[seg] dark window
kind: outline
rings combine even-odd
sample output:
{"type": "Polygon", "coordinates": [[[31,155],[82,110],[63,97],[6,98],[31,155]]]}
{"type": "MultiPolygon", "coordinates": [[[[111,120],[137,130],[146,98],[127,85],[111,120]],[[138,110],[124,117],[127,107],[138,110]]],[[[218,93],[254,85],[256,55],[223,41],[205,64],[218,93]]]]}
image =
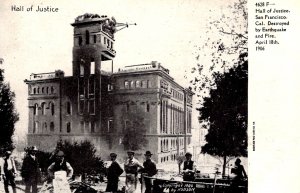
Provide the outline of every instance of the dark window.
{"type": "Polygon", "coordinates": [[[46,133],[47,131],[47,124],[48,123],[44,122],[43,127],[43,133],[46,133]]]}
{"type": "Polygon", "coordinates": [[[51,122],[50,125],[50,131],[53,132],[54,132],[54,122],[51,122]]]}
{"type": "Polygon", "coordinates": [[[90,42],[90,38],[89,31],[86,31],[86,44],[89,44],[90,42]]]}
{"type": "Polygon", "coordinates": [[[146,105],[146,112],[149,112],[150,110],[150,104],[148,102],[146,105]]]}
{"type": "Polygon", "coordinates": [[[111,132],[113,129],[113,120],[108,120],[107,132],[111,132]]]}
{"type": "Polygon", "coordinates": [[[81,77],[79,79],[79,95],[84,95],[84,79],[85,78],[81,77]]]}
{"type": "Polygon", "coordinates": [[[95,35],[93,35],[93,40],[95,44],[97,41],[97,36],[95,35]]]}
{"type": "Polygon", "coordinates": [[[41,93],[40,92],[40,88],[38,86],[37,90],[37,94],[41,93]]]}
{"type": "Polygon", "coordinates": [[[129,112],[130,108],[130,106],[127,102],[126,107],[126,112],[129,112]]]}
{"type": "Polygon", "coordinates": [[[79,36],[78,41],[79,46],[83,45],[82,44],[82,38],[83,37],[79,36]]]}
{"type": "Polygon", "coordinates": [[[34,115],[38,115],[38,104],[35,104],[34,107],[34,115]]]}
{"type": "Polygon", "coordinates": [[[79,113],[82,114],[83,114],[84,108],[84,100],[80,100],[79,103],[79,113]]]}
{"type": "Polygon", "coordinates": [[[67,102],[66,105],[67,114],[70,115],[71,113],[71,103],[69,102],[67,102]]]}
{"type": "Polygon", "coordinates": [[[46,104],[43,102],[41,105],[42,111],[42,115],[45,115],[46,109],[46,104]]]}
{"type": "Polygon", "coordinates": [[[33,89],[33,94],[36,94],[36,88],[33,89]]]}
{"type": "Polygon", "coordinates": [[[42,93],[44,93],[44,87],[42,87],[42,93]]]}
{"type": "Polygon", "coordinates": [[[95,133],[95,123],[93,122],[89,123],[91,124],[91,133],[95,133]]]}
{"type": "Polygon", "coordinates": [[[67,124],[67,133],[70,133],[71,131],[71,123],[69,121],[67,124]]]}
{"type": "MultiPolygon", "coordinates": [[[[90,77],[89,80],[89,94],[90,94],[94,95],[95,91],[95,87],[94,89],[95,86],[94,81],[94,77],[90,77]]],[[[95,97],[90,97],[93,98],[95,97]]]]}
{"type": "Polygon", "coordinates": [[[54,88],[55,87],[51,86],[51,94],[55,93],[54,92],[54,88]]]}
{"type": "Polygon", "coordinates": [[[90,114],[95,114],[95,100],[89,100],[89,110],[90,114]]]}
{"type": "Polygon", "coordinates": [[[49,87],[46,88],[46,93],[49,94],[49,87]]]}
{"type": "Polygon", "coordinates": [[[50,102],[51,115],[54,115],[55,111],[55,107],[53,102],[50,102]]]}

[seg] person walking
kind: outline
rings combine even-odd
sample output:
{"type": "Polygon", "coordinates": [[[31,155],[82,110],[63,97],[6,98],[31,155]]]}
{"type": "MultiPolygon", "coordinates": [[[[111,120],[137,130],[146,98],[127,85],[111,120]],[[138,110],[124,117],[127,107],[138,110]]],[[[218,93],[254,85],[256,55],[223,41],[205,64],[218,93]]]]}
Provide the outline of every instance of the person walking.
{"type": "Polygon", "coordinates": [[[28,154],[24,159],[21,171],[21,176],[23,177],[25,184],[25,193],[31,193],[29,192],[36,193],[37,193],[37,184],[40,178],[40,172],[39,165],[38,161],[36,157],[36,154],[38,150],[36,146],[32,146],[28,151],[28,154]]]}
{"type": "Polygon", "coordinates": [[[117,154],[113,153],[111,153],[110,156],[112,162],[110,166],[107,169],[107,176],[108,184],[107,182],[106,192],[117,192],[118,188],[119,176],[123,173],[123,169],[121,168],[119,164],[116,160],[117,156],[117,154]]]}
{"type": "Polygon", "coordinates": [[[157,170],[156,165],[154,161],[152,161],[151,156],[153,155],[150,151],[146,151],[146,153],[144,155],[146,160],[145,161],[143,164],[144,169],[143,170],[143,175],[147,176],[144,178],[145,184],[146,190],[145,188],[145,193],[151,193],[152,191],[152,182],[150,178],[147,178],[147,177],[151,177],[157,174],[157,170]]]}
{"type": "Polygon", "coordinates": [[[11,156],[12,152],[10,151],[6,151],[5,153],[5,157],[2,164],[1,165],[1,175],[3,179],[4,183],[4,188],[6,193],[9,193],[8,185],[10,184],[13,190],[13,193],[16,193],[16,186],[15,182],[16,170],[17,172],[14,159],[11,156]]]}
{"type": "Polygon", "coordinates": [[[194,161],[191,160],[192,156],[192,154],[188,152],[185,154],[186,160],[183,164],[184,164],[183,171],[183,180],[186,181],[193,181],[195,180],[195,176],[196,166],[194,162],[194,161]]]}
{"type": "Polygon", "coordinates": [[[128,151],[127,153],[128,157],[124,165],[124,169],[126,173],[126,177],[125,182],[127,188],[127,192],[135,192],[137,185],[137,180],[138,180],[137,176],[139,169],[143,169],[143,167],[141,163],[136,159],[134,158],[134,154],[136,154],[132,151],[128,151]]]}

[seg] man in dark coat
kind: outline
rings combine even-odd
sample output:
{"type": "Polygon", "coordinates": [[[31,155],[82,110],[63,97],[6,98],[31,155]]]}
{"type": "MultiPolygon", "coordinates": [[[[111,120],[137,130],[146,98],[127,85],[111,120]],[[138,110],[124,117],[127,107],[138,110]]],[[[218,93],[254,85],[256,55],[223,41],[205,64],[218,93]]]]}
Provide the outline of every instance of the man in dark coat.
{"type": "Polygon", "coordinates": [[[191,160],[192,156],[192,154],[188,152],[185,154],[186,160],[185,162],[184,160],[183,175],[183,180],[186,181],[194,181],[195,179],[195,173],[196,167],[194,161],[191,160]]]}
{"type": "Polygon", "coordinates": [[[111,164],[108,168],[107,171],[107,177],[108,181],[107,185],[106,192],[117,192],[118,188],[118,185],[119,177],[123,172],[123,170],[117,162],[116,163],[117,154],[113,153],[110,154],[110,155],[112,163],[111,164]]]}
{"type": "Polygon", "coordinates": [[[37,184],[39,180],[40,176],[40,172],[39,165],[38,161],[36,157],[36,154],[38,150],[35,146],[30,149],[29,148],[28,154],[24,159],[21,171],[21,174],[24,180],[25,184],[25,193],[30,193],[31,187],[32,189],[32,193],[37,193],[37,184]]]}
{"type": "Polygon", "coordinates": [[[143,171],[143,175],[147,176],[148,177],[144,178],[145,182],[145,184],[146,188],[145,193],[151,193],[152,185],[151,180],[150,178],[146,178],[149,177],[151,177],[157,174],[157,170],[156,165],[151,159],[152,153],[150,151],[146,151],[145,156],[146,160],[143,164],[144,168],[142,171],[143,171]]]}

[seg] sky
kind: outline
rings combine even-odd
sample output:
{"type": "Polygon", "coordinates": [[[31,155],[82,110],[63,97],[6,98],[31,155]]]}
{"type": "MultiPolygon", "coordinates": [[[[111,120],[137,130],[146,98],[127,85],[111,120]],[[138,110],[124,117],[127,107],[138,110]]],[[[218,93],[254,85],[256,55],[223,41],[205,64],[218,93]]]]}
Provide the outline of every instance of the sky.
{"type": "MultiPolygon", "coordinates": [[[[114,62],[114,71],[127,65],[148,63],[152,61],[157,61],[170,70],[170,75],[183,86],[188,86],[188,80],[183,77],[196,63],[195,58],[196,46],[204,43],[201,35],[205,34],[206,24],[210,17],[219,17],[222,8],[226,8],[229,4],[225,4],[220,0],[205,1],[201,0],[196,1],[170,0],[139,1],[135,0],[119,1],[115,0],[111,1],[96,0],[82,1],[60,1],[56,0],[48,1],[15,1],[0,2],[0,21],[1,25],[0,32],[0,56],[4,59],[4,63],[1,67],[5,69],[5,80],[10,83],[12,89],[16,95],[16,108],[20,115],[20,119],[16,125],[16,133],[24,135],[27,131],[28,112],[27,105],[27,87],[24,81],[32,73],[52,72],[58,69],[63,70],[67,76],[72,75],[72,61],[73,29],[71,25],[76,17],[85,13],[96,13],[100,15],[114,16],[119,23],[134,23],[138,24],[124,29],[115,34],[115,49],[117,53],[114,62]],[[37,6],[59,8],[58,12],[36,12],[37,6]],[[13,6],[24,6],[24,11],[12,11],[13,6]],[[33,5],[33,11],[26,10],[33,5]]],[[[194,111],[194,125],[197,124],[197,112],[194,111]]]]}

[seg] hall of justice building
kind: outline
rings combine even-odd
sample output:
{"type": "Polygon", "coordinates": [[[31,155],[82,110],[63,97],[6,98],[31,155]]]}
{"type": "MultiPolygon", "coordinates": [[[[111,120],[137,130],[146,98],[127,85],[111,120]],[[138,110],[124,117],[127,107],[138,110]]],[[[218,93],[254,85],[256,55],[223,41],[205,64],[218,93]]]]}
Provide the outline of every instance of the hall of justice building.
{"type": "Polygon", "coordinates": [[[175,161],[176,155],[183,155],[191,140],[192,92],[176,83],[169,74],[169,70],[165,68],[158,62],[128,66],[113,73],[113,60],[116,54],[114,47],[114,34],[116,30],[116,21],[105,16],[100,16],[93,14],[86,14],[76,18],[75,22],[71,24],[74,28],[73,65],[73,76],[64,76],[64,72],[58,69],[54,72],[34,74],[24,81],[28,86],[28,108],[29,112],[28,131],[28,145],[35,145],[43,151],[53,151],[58,140],[68,140],[72,142],[88,140],[92,142],[102,158],[106,158],[110,152],[116,152],[121,158],[127,154],[124,145],[124,136],[129,132],[140,132],[132,130],[132,125],[139,121],[139,129],[145,132],[146,143],[142,149],[136,151],[138,157],[147,150],[154,152],[153,159],[159,163],[175,161]],[[102,71],[103,65],[110,65],[110,72],[102,71]]]}

